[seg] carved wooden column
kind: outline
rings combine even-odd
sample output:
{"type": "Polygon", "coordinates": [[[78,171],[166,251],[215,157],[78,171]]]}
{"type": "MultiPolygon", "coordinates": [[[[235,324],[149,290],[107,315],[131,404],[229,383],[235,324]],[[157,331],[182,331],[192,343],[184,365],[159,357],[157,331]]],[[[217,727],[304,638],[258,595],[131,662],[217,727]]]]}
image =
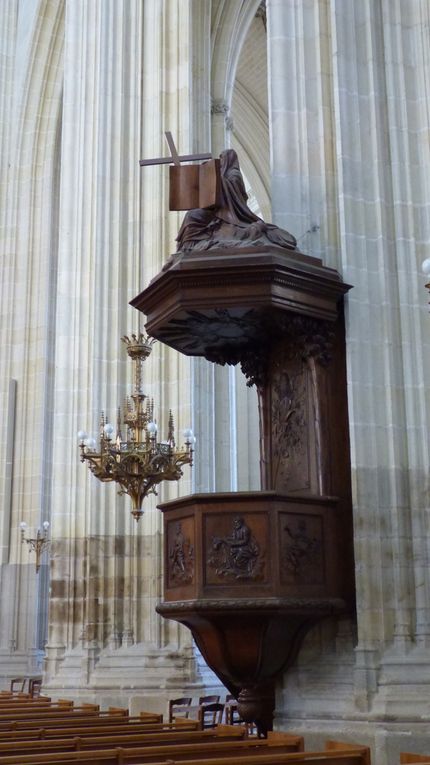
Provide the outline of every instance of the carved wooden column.
{"type": "Polygon", "coordinates": [[[169,269],[159,274],[131,304],[148,315],[147,332],[187,355],[203,356],[218,364],[240,364],[250,384],[258,385],[261,434],[261,492],[196,494],[159,505],[164,515],[165,545],[164,557],[165,579],[164,599],[157,611],[188,626],[208,664],[239,700],[239,710],[244,719],[256,721],[262,734],[272,727],[275,679],[294,660],[306,631],[322,618],[352,610],[354,594],[351,515],[349,451],[342,299],[348,289],[336,271],[324,267],[319,259],[272,247],[179,254],[169,269]]]}

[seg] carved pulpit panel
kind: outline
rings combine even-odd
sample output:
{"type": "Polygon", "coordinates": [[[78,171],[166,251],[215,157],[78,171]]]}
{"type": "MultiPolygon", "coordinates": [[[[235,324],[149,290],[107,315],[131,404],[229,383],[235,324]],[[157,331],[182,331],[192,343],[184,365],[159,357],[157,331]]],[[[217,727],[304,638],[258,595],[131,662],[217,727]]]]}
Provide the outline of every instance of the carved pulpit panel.
{"type": "Polygon", "coordinates": [[[206,566],[204,584],[218,586],[226,584],[231,586],[236,584],[241,586],[245,583],[259,583],[267,581],[267,574],[266,557],[268,545],[268,519],[264,515],[252,514],[231,514],[225,513],[219,514],[206,515],[204,519],[204,537],[206,566]]]}
{"type": "Polygon", "coordinates": [[[180,587],[193,583],[194,578],[195,555],[194,526],[194,521],[192,517],[187,517],[180,520],[170,521],[167,525],[166,529],[167,535],[167,554],[168,558],[167,565],[167,585],[169,588],[180,587]]]}
{"type": "Polygon", "coordinates": [[[280,564],[281,583],[294,586],[313,585],[326,585],[325,557],[325,549],[323,531],[323,517],[316,515],[306,515],[295,513],[279,513],[280,564]]]}
{"type": "Polygon", "coordinates": [[[285,352],[274,361],[269,392],[271,399],[272,470],[271,485],[274,490],[282,492],[310,492],[316,476],[314,433],[310,425],[313,421],[315,409],[309,371],[306,361],[299,358],[289,359],[285,352]]]}

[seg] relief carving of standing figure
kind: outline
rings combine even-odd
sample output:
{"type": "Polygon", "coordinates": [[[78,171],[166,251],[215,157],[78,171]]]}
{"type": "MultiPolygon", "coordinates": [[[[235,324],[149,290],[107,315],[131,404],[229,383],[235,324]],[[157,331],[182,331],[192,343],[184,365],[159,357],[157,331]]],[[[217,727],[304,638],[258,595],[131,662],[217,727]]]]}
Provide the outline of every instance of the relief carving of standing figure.
{"type": "Polygon", "coordinates": [[[172,581],[185,583],[192,580],[193,573],[194,551],[189,539],[186,539],[183,533],[181,523],[177,521],[176,528],[176,533],[172,543],[169,549],[169,576],[172,581]]]}

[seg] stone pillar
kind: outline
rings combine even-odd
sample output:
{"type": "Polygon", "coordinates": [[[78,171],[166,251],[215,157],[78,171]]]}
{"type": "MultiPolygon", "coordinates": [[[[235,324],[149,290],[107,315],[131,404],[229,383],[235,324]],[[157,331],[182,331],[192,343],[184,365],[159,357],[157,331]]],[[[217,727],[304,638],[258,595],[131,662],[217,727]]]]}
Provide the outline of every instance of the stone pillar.
{"type": "Polygon", "coordinates": [[[133,629],[133,602],[129,589],[134,530],[124,502],[117,499],[114,486],[99,486],[76,457],[76,431],[84,427],[97,436],[100,411],[103,406],[109,421],[114,421],[127,379],[125,354],[121,352],[120,335],[132,330],[133,315],[127,303],[139,256],[138,242],[139,180],[138,157],[140,134],[140,94],[130,61],[139,65],[141,46],[141,21],[137,4],[68,2],[66,9],[58,270],[58,304],[56,318],[56,383],[54,397],[54,460],[52,485],[53,525],[50,619],[48,650],[48,670],[51,654],[80,648],[98,653],[109,639],[133,629]],[[123,538],[124,550],[115,550],[115,537],[123,538]]]}
{"type": "MultiPolygon", "coordinates": [[[[267,0],[274,221],[297,234],[304,252],[321,256],[326,264],[338,267],[346,281],[354,285],[347,302],[348,387],[354,503],[358,641],[355,653],[355,703],[367,710],[375,693],[380,709],[407,710],[409,701],[400,702],[397,688],[389,689],[390,683],[406,682],[405,664],[415,643],[426,647],[428,640],[428,570],[426,566],[424,500],[428,485],[426,462],[429,456],[424,425],[429,412],[425,394],[429,373],[423,325],[425,298],[418,272],[423,257],[428,215],[428,180],[429,152],[425,113],[429,106],[428,83],[424,83],[429,51],[424,33],[428,10],[425,3],[386,1],[356,3],[351,0],[305,0],[301,3],[267,0]],[[378,674],[392,656],[393,666],[383,675],[378,674]]],[[[300,716],[303,702],[292,693],[290,703],[300,716]]],[[[327,689],[337,675],[326,673],[327,689]]]]}
{"type": "MultiPolygon", "coordinates": [[[[201,359],[194,361],[194,411],[196,419],[196,432],[203,441],[203,449],[196,459],[201,461],[196,473],[195,489],[199,491],[230,491],[240,489],[245,490],[259,487],[258,474],[258,424],[256,392],[246,387],[245,379],[240,370],[212,365],[201,359]],[[251,435],[251,441],[244,444],[244,434],[251,435]]],[[[210,146],[214,156],[218,156],[221,151],[232,146],[232,103],[233,89],[239,56],[245,37],[259,5],[258,0],[244,4],[237,0],[226,3],[212,5],[210,20],[208,16],[209,4],[200,3],[199,14],[200,32],[207,35],[209,31],[213,41],[211,61],[205,56],[206,69],[201,68],[205,77],[205,92],[211,94],[210,115],[207,101],[202,112],[207,116],[204,130],[199,123],[200,137],[199,149],[204,150],[204,141],[210,140],[210,146]]]]}
{"type": "MultiPolygon", "coordinates": [[[[53,498],[52,589],[46,677],[50,690],[68,687],[68,694],[88,695],[107,686],[124,688],[123,697],[131,698],[127,687],[142,687],[157,695],[163,712],[159,688],[173,677],[172,688],[194,679],[194,666],[188,641],[155,614],[155,604],[161,592],[161,520],[154,496],[147,504],[145,516],[136,526],[127,497],[118,498],[115,485],[99,483],[79,461],[76,432],[83,427],[96,436],[100,410],[104,408],[108,421],[115,423],[116,409],[131,388],[131,367],[119,337],[138,328],[139,315],[127,304],[139,288],[158,272],[171,252],[179,217],[167,212],[167,167],[139,168],[139,159],[167,153],[162,131],[171,129],[180,150],[186,152],[190,110],[189,25],[188,3],[97,0],[93,3],[69,1],[66,14],[60,206],[58,306],[56,319],[55,460],[53,471],[53,498]]],[[[143,388],[154,399],[160,435],[167,429],[168,407],[174,411],[180,441],[182,429],[190,424],[190,362],[157,345],[144,367],[143,388]]],[[[177,484],[161,489],[160,498],[176,497],[177,484]]],[[[185,477],[179,490],[190,492],[190,477],[185,477]]],[[[119,689],[113,696],[121,701],[119,689]]]]}
{"type": "Polygon", "coordinates": [[[0,128],[0,270],[1,313],[0,374],[0,518],[2,554],[0,573],[0,676],[23,674],[39,665],[44,641],[43,626],[47,595],[46,558],[40,573],[36,576],[34,554],[29,556],[27,545],[21,545],[19,523],[26,520],[30,536],[50,515],[49,479],[52,460],[52,396],[54,373],[53,350],[56,278],[58,172],[59,147],[58,143],[62,74],[63,4],[42,0],[31,0],[24,9],[16,0],[5,0],[0,9],[0,45],[2,52],[0,68],[1,113],[0,128]]]}

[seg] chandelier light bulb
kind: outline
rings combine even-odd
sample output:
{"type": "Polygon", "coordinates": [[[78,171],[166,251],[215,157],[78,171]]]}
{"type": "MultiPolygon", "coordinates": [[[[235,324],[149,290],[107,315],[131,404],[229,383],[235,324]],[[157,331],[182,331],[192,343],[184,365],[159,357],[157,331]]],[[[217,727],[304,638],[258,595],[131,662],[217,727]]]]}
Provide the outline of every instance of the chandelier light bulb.
{"type": "Polygon", "coordinates": [[[19,525],[20,525],[20,529],[24,532],[27,527],[27,525],[25,521],[21,521],[19,525]]]}
{"type": "Polygon", "coordinates": [[[147,426],[147,431],[150,435],[154,435],[156,434],[158,429],[156,423],[154,422],[149,422],[147,426]]]}
{"type": "Polygon", "coordinates": [[[87,439],[88,435],[84,430],[79,430],[77,435],[79,442],[83,442],[87,439]]]}
{"type": "Polygon", "coordinates": [[[108,423],[104,426],[103,430],[105,435],[109,440],[111,438],[114,432],[114,427],[109,423],[108,423]]]}
{"type": "Polygon", "coordinates": [[[422,264],[422,271],[426,276],[430,276],[430,258],[428,258],[424,260],[422,264]]]}
{"type": "Polygon", "coordinates": [[[183,435],[186,443],[189,444],[195,443],[195,439],[193,431],[191,428],[188,428],[183,431],[183,435]]]}
{"type": "Polygon", "coordinates": [[[93,450],[96,448],[96,442],[94,438],[86,438],[85,441],[85,445],[88,449],[93,450]]]}
{"type": "Polygon", "coordinates": [[[49,521],[44,521],[43,524],[43,528],[45,531],[45,532],[49,529],[50,525],[49,521]]]}

